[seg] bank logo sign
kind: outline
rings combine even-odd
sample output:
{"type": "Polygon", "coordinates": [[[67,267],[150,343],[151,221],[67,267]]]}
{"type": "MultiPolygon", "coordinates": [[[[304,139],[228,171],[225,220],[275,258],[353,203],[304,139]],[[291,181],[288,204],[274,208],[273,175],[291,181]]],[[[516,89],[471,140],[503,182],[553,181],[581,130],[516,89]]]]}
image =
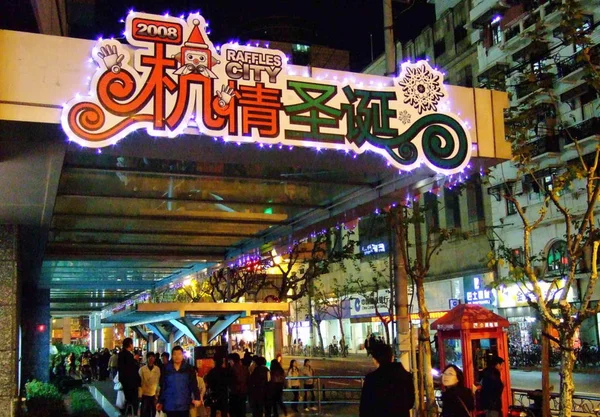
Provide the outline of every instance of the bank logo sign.
{"type": "Polygon", "coordinates": [[[358,153],[373,151],[385,157],[392,166],[409,171],[423,163],[437,171],[449,174],[463,169],[468,164],[471,154],[471,140],[466,127],[459,117],[445,110],[449,99],[441,74],[424,61],[403,64],[401,74],[395,79],[332,71],[317,78],[310,77],[307,69],[287,65],[287,56],[279,50],[229,43],[216,48],[207,36],[205,20],[200,14],[191,14],[187,19],[130,12],[126,22],[125,38],[131,47],[126,47],[116,40],[100,40],[93,49],[91,58],[98,68],[91,80],[89,95],[76,97],[63,107],[62,125],[69,139],[84,146],[98,148],[113,144],[134,131],[142,129],[152,136],[173,137],[185,133],[199,133],[232,142],[333,149],[358,153]]]}

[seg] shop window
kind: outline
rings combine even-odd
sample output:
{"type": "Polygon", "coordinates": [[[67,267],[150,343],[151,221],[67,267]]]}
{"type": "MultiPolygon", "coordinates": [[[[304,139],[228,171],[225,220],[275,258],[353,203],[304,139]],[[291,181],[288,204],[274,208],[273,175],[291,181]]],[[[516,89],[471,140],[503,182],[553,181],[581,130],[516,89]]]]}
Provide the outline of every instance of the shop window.
{"type": "Polygon", "coordinates": [[[461,229],[460,201],[460,197],[459,193],[453,190],[446,189],[444,193],[444,201],[447,229],[461,229]]]}
{"type": "Polygon", "coordinates": [[[547,268],[549,273],[558,273],[563,274],[567,272],[569,267],[569,260],[566,242],[562,240],[558,240],[550,246],[548,250],[547,259],[547,268]]]}
{"type": "Polygon", "coordinates": [[[424,202],[425,220],[426,224],[427,232],[434,231],[439,229],[439,219],[438,198],[436,194],[428,192],[424,194],[424,202]]]}

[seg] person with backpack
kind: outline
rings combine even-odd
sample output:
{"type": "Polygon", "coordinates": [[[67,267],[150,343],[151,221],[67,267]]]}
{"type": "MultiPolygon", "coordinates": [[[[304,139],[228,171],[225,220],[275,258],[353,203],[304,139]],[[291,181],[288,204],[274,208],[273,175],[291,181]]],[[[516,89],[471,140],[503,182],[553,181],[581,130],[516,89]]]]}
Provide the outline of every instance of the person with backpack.
{"type": "Polygon", "coordinates": [[[361,394],[359,412],[359,417],[409,417],[415,400],[415,393],[412,375],[406,371],[401,362],[393,363],[393,350],[388,344],[377,344],[371,347],[371,353],[374,363],[378,368],[374,371],[366,375],[361,394]]]}
{"type": "Polygon", "coordinates": [[[271,417],[271,412],[274,417],[279,417],[278,410],[280,407],[285,417],[287,414],[287,409],[283,402],[283,392],[285,381],[285,372],[279,360],[275,360],[271,362],[270,375],[271,376],[269,384],[266,413],[266,417],[271,417]]]}
{"type": "Polygon", "coordinates": [[[206,385],[210,400],[210,417],[216,417],[217,410],[221,412],[221,416],[227,416],[229,409],[229,389],[231,382],[231,373],[229,368],[227,368],[224,357],[216,356],[214,360],[215,367],[209,371],[205,378],[206,385]]]}

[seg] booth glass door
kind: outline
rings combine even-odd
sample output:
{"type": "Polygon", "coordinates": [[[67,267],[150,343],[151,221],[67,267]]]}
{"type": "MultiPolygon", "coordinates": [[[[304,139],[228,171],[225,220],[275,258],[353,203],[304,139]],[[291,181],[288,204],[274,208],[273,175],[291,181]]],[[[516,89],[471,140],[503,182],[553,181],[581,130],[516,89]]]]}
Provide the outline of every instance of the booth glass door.
{"type": "Polygon", "coordinates": [[[477,384],[481,378],[481,373],[487,366],[491,358],[495,356],[499,356],[498,345],[498,338],[485,338],[481,339],[475,339],[471,340],[471,350],[474,380],[477,384]]]}

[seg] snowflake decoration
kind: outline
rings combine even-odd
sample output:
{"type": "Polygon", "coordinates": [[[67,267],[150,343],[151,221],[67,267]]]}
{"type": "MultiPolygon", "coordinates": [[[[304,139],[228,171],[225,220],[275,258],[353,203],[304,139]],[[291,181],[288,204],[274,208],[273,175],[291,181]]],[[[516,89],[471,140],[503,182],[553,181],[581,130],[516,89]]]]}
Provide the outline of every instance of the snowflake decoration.
{"type": "Polygon", "coordinates": [[[437,105],[444,94],[441,90],[440,80],[440,76],[433,73],[430,70],[424,63],[419,67],[407,67],[406,72],[403,78],[399,83],[405,98],[404,103],[409,104],[417,110],[419,114],[430,110],[437,111],[437,105]]]}
{"type": "Polygon", "coordinates": [[[399,119],[401,123],[405,125],[410,123],[411,121],[411,116],[407,110],[402,110],[398,115],[398,119],[399,119]]]}

